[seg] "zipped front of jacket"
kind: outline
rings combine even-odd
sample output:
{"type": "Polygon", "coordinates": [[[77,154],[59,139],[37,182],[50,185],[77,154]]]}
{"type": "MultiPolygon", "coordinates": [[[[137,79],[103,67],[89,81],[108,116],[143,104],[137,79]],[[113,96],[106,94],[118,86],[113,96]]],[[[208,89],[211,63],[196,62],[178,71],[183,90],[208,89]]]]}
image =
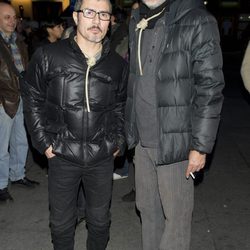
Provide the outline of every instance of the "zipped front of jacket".
{"type": "MultiPolygon", "coordinates": [[[[83,108],[83,118],[82,116],[83,122],[83,159],[85,159],[84,163],[86,168],[87,166],[87,160],[89,156],[88,153],[88,146],[87,148],[88,143],[87,138],[88,132],[89,126],[88,128],[89,123],[88,118],[89,120],[89,114],[87,106],[86,96],[85,89],[86,82],[84,79],[83,88],[83,101],[84,99],[83,108]]],[[[91,84],[91,82],[90,80],[92,71],[94,71],[102,62],[107,55],[107,50],[106,53],[102,53],[100,59],[97,60],[95,65],[90,68],[89,75],[89,84],[91,84]]],[[[87,64],[85,56],[83,55],[85,62],[85,75],[86,73],[87,64]]],[[[89,97],[91,97],[90,94],[91,93],[88,93],[89,97]]],[[[90,112],[92,112],[91,109],[91,104],[90,107],[90,112]]],[[[85,80],[85,77],[84,78],[85,80]]]]}

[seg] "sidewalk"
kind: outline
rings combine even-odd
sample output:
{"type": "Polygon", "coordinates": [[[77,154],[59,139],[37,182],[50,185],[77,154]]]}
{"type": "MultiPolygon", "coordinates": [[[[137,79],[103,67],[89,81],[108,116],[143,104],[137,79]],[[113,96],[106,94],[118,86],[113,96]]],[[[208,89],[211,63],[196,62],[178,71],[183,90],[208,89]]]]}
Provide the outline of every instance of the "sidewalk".
{"type": "MultiPolygon", "coordinates": [[[[237,77],[233,78],[229,77],[228,86],[225,90],[225,99],[218,139],[209,168],[205,171],[203,181],[195,187],[195,205],[193,221],[191,250],[250,250],[250,239],[249,235],[250,229],[250,104],[242,97],[247,95],[242,92],[242,84],[237,77]]],[[[0,204],[0,250],[53,250],[50,241],[50,233],[48,223],[47,178],[43,170],[29,159],[28,177],[40,181],[40,186],[32,190],[28,190],[10,186],[10,191],[14,199],[14,203],[0,204]]],[[[112,205],[112,212],[111,237],[107,250],[141,250],[140,231],[140,221],[135,211],[135,203],[123,203],[120,198],[129,191],[128,179],[114,181],[114,187],[112,205]]],[[[85,250],[86,230],[83,222],[76,230],[76,241],[75,250],[85,250]]]]}

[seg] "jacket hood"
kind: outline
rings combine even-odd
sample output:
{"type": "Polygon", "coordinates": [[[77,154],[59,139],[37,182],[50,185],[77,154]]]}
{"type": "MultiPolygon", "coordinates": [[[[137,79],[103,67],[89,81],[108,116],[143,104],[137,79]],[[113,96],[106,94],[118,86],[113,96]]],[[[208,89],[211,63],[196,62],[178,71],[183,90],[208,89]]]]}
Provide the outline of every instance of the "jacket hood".
{"type": "Polygon", "coordinates": [[[170,22],[173,23],[177,22],[178,20],[184,16],[193,9],[201,8],[205,8],[205,7],[202,0],[170,0],[170,8],[169,12],[170,16],[170,22]]]}
{"type": "MultiPolygon", "coordinates": [[[[184,16],[189,12],[194,9],[201,8],[205,8],[205,7],[202,0],[170,0],[169,11],[169,21],[170,23],[174,23],[184,16]]],[[[140,16],[139,15],[139,10],[137,9],[135,10],[133,10],[131,14],[131,18],[136,18],[134,19],[139,20],[140,16]]],[[[165,0],[167,1],[169,0],[165,0]]]]}

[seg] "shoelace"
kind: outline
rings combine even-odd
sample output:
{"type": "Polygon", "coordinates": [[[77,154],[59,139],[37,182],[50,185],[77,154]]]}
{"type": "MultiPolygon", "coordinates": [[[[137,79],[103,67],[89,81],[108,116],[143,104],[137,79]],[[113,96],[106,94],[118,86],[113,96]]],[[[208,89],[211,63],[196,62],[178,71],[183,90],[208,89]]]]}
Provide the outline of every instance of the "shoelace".
{"type": "Polygon", "coordinates": [[[148,25],[148,22],[152,19],[156,17],[157,17],[162,14],[165,9],[164,7],[160,12],[146,19],[144,17],[137,25],[135,31],[140,30],[139,32],[138,43],[138,49],[137,53],[138,51],[137,57],[138,55],[138,61],[139,65],[140,75],[143,75],[141,61],[141,41],[142,31],[146,29],[148,25]]]}

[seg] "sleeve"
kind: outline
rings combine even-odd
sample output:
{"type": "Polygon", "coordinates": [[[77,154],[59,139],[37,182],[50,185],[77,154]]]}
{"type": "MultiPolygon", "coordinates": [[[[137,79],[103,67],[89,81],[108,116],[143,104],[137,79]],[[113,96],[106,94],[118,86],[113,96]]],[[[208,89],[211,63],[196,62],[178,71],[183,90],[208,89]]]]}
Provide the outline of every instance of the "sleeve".
{"type": "Polygon", "coordinates": [[[117,145],[120,150],[120,151],[119,155],[122,155],[125,151],[126,146],[125,133],[125,107],[127,95],[127,91],[128,71],[128,65],[129,64],[125,63],[123,70],[121,81],[119,85],[116,102],[115,112],[115,116],[117,136],[117,145]]]}
{"type": "Polygon", "coordinates": [[[248,92],[250,92],[250,42],[249,42],[244,56],[241,68],[241,74],[244,85],[248,92]]]}
{"type": "Polygon", "coordinates": [[[45,102],[46,104],[46,74],[48,66],[47,63],[47,59],[44,53],[42,48],[36,51],[32,57],[27,69],[25,73],[24,80],[21,87],[21,92],[23,101],[24,109],[24,115],[27,128],[29,133],[31,137],[32,145],[43,155],[45,151],[51,144],[51,143],[45,132],[45,128],[46,118],[45,120],[46,107],[45,102]]]}
{"type": "Polygon", "coordinates": [[[192,51],[193,69],[195,93],[193,102],[192,123],[192,149],[206,153],[211,153],[212,149],[214,145],[219,124],[221,111],[223,102],[223,96],[222,91],[224,87],[224,79],[222,71],[222,55],[220,45],[220,38],[216,20],[211,15],[206,15],[205,17],[200,19],[197,23],[195,35],[194,34],[192,45],[192,51]]]}

